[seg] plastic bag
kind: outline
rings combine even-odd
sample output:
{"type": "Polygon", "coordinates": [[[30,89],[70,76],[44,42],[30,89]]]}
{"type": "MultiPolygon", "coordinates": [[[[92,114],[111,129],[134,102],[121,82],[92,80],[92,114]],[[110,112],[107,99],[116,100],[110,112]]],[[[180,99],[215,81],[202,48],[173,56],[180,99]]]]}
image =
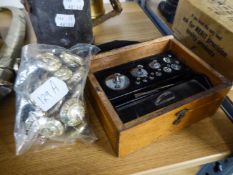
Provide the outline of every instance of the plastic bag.
{"type": "Polygon", "coordinates": [[[84,98],[83,94],[86,80],[92,55],[100,51],[97,47],[87,44],[78,44],[68,50],[58,46],[41,44],[32,44],[23,47],[21,62],[18,72],[14,88],[16,93],[16,118],[14,135],[16,143],[16,154],[19,155],[29,150],[30,148],[39,149],[46,147],[53,147],[61,144],[73,143],[78,139],[86,140],[91,142],[95,140],[95,136],[89,127],[87,121],[84,98]]]}

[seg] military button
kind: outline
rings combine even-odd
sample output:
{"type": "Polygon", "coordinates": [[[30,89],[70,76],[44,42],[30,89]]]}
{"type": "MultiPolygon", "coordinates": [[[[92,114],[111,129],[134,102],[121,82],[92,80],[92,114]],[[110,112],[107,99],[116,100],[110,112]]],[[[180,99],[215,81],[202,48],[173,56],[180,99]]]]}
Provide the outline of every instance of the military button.
{"type": "Polygon", "coordinates": [[[77,99],[74,98],[69,100],[62,106],[60,113],[60,118],[63,123],[69,126],[76,126],[80,124],[83,120],[85,115],[85,108],[83,103],[77,99]]]}
{"type": "Polygon", "coordinates": [[[84,59],[76,55],[70,53],[64,52],[62,54],[61,52],[60,58],[65,62],[63,63],[68,64],[66,65],[72,67],[81,66],[85,64],[85,63],[84,59]]]}
{"type": "Polygon", "coordinates": [[[25,121],[25,128],[27,132],[37,132],[37,131],[39,128],[38,121],[40,118],[45,116],[45,114],[41,111],[36,111],[38,112],[34,111],[36,112],[30,112],[27,119],[25,121]]]}
{"type": "Polygon", "coordinates": [[[73,82],[77,83],[81,81],[85,76],[86,72],[87,73],[85,69],[82,67],[80,67],[77,71],[73,73],[72,78],[68,81],[69,83],[73,82]]]}
{"type": "Polygon", "coordinates": [[[43,69],[50,71],[57,71],[62,65],[62,64],[59,59],[59,58],[55,56],[51,53],[42,53],[44,54],[40,54],[36,56],[37,60],[37,66],[43,69]]]}
{"type": "Polygon", "coordinates": [[[39,133],[43,136],[47,138],[49,138],[59,136],[63,134],[64,132],[64,127],[61,122],[55,119],[51,118],[41,118],[38,120],[39,126],[39,133]]]}
{"type": "Polygon", "coordinates": [[[70,132],[69,137],[69,138],[74,139],[79,138],[87,127],[87,123],[86,122],[82,122],[81,124],[73,128],[74,130],[70,132]]]}
{"type": "Polygon", "coordinates": [[[64,81],[65,81],[71,78],[72,76],[72,71],[66,67],[64,66],[61,67],[61,68],[54,73],[54,77],[55,76],[60,79],[64,81]]]}

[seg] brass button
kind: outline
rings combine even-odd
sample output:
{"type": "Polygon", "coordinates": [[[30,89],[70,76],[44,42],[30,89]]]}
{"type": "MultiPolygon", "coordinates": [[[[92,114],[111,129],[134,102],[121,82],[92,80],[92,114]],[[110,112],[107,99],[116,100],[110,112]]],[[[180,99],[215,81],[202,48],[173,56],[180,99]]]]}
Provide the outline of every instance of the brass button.
{"type": "Polygon", "coordinates": [[[40,54],[36,56],[37,62],[37,66],[43,69],[50,71],[57,71],[62,65],[62,64],[59,59],[59,58],[54,55],[51,53],[44,53],[40,54]]]}
{"type": "Polygon", "coordinates": [[[83,120],[85,115],[85,111],[84,104],[80,101],[77,99],[74,98],[69,100],[62,106],[60,113],[60,118],[63,123],[69,126],[76,126],[80,124],[83,120]]]}
{"type": "Polygon", "coordinates": [[[61,122],[55,119],[51,118],[42,118],[38,120],[39,126],[39,133],[43,136],[47,138],[49,138],[59,136],[63,134],[64,132],[64,127],[61,122]]]}
{"type": "Polygon", "coordinates": [[[54,71],[54,76],[55,76],[60,79],[64,81],[69,80],[72,76],[72,71],[66,67],[64,66],[63,65],[60,69],[55,72],[54,71]]]}
{"type": "Polygon", "coordinates": [[[69,67],[75,67],[84,65],[85,63],[84,59],[76,55],[71,54],[71,53],[64,52],[60,54],[60,57],[65,64],[69,67]]]}

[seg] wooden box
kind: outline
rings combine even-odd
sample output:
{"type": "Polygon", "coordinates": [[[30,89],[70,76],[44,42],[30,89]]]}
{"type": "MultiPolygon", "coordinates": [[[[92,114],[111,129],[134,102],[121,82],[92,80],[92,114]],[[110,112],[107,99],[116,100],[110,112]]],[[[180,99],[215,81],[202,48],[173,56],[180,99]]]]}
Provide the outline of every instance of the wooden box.
{"type": "Polygon", "coordinates": [[[206,117],[214,114],[231,87],[231,83],[205,63],[201,59],[186,48],[171,36],[170,36],[126,47],[97,55],[92,61],[87,83],[89,97],[92,101],[93,106],[96,111],[104,129],[114,150],[118,156],[124,156],[150,144],[165,136],[180,130],[206,117]],[[95,77],[95,72],[112,67],[153,55],[161,53],[168,50],[174,53],[187,65],[197,72],[205,74],[209,79],[213,85],[211,89],[197,94],[185,99],[167,106],[163,108],[145,115],[127,123],[123,123],[95,77]],[[180,119],[180,123],[175,126],[174,122],[180,119]]]}

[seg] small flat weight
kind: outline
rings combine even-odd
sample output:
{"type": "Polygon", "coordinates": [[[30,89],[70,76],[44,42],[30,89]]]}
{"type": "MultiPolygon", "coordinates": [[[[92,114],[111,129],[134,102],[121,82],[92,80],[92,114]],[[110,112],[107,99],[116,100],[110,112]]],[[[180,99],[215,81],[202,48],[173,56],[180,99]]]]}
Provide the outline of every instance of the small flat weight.
{"type": "Polygon", "coordinates": [[[148,75],[148,74],[147,70],[143,68],[143,65],[137,65],[137,67],[132,69],[131,71],[131,75],[137,78],[137,77],[144,78],[142,77],[147,77],[148,75]]]}
{"type": "Polygon", "coordinates": [[[114,73],[116,74],[109,75],[105,80],[105,85],[109,88],[113,90],[121,90],[125,89],[130,85],[130,81],[128,77],[119,73],[114,73]]]}

